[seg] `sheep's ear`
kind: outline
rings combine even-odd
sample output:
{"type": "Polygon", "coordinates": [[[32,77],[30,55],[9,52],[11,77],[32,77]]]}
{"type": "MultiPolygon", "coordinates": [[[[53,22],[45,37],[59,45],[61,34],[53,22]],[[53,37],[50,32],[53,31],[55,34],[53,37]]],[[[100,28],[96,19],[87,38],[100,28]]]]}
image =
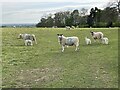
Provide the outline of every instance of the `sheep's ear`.
{"type": "Polygon", "coordinates": [[[58,36],[60,35],[58,34],[57,34],[58,36]]]}
{"type": "Polygon", "coordinates": [[[59,35],[62,36],[63,36],[63,34],[59,35]]]}
{"type": "Polygon", "coordinates": [[[90,33],[93,33],[93,31],[90,31],[90,33]]]}

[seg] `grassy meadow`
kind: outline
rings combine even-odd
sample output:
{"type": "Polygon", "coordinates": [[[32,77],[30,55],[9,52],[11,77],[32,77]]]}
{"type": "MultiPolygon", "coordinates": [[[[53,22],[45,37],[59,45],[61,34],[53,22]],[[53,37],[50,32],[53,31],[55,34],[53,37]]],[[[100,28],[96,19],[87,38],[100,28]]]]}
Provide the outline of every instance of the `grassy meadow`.
{"type": "Polygon", "coordinates": [[[63,28],[3,28],[2,31],[2,87],[5,88],[26,88],[24,87],[33,88],[118,88],[118,29],[116,28],[77,28],[73,30],[67,31],[63,28]],[[62,33],[66,36],[78,36],[80,40],[80,42],[79,51],[75,52],[75,47],[71,47],[65,48],[65,52],[63,54],[61,51],[61,46],[59,45],[57,35],[58,33],[62,33]],[[37,39],[38,44],[34,44],[33,46],[25,46],[23,40],[21,39],[17,39],[17,35],[21,33],[26,33],[35,34],[37,39]],[[99,42],[100,41],[94,42],[92,38],[91,39],[90,31],[99,31],[103,32],[105,36],[109,38],[109,43],[108,45],[104,45],[99,42]],[[91,45],[87,45],[86,46],[84,38],[87,36],[92,40],[92,44],[91,45]]]}

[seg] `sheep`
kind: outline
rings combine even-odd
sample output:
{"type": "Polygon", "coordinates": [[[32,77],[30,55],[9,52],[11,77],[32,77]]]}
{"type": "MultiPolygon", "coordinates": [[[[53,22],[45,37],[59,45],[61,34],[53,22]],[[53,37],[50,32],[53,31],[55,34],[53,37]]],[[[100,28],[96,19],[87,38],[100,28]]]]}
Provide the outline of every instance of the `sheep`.
{"type": "Polygon", "coordinates": [[[71,28],[68,26],[66,26],[66,30],[70,30],[71,28]]]}
{"type": "Polygon", "coordinates": [[[73,46],[73,44],[76,48],[75,49],[76,52],[79,48],[78,49],[79,43],[79,38],[75,36],[70,37],[66,37],[62,35],[64,34],[57,34],[58,36],[58,41],[62,46],[62,52],[64,52],[65,45],[66,46],[73,46]]]}
{"type": "Polygon", "coordinates": [[[18,39],[23,39],[24,41],[27,40],[31,40],[35,42],[37,45],[36,36],[33,34],[19,34],[18,37],[18,39]]]}
{"type": "Polygon", "coordinates": [[[102,32],[96,32],[90,31],[91,34],[94,40],[95,43],[96,39],[97,39],[101,40],[103,37],[104,36],[102,32]]]}
{"type": "Polygon", "coordinates": [[[85,37],[85,41],[87,45],[90,44],[91,44],[91,40],[87,37],[85,37]]]}
{"type": "Polygon", "coordinates": [[[108,44],[109,42],[108,38],[107,37],[103,37],[105,38],[102,38],[102,43],[104,44],[108,44]]]}
{"type": "Polygon", "coordinates": [[[32,46],[33,45],[32,40],[25,40],[25,42],[24,42],[26,46],[32,46]]]}
{"type": "Polygon", "coordinates": [[[57,28],[57,26],[52,26],[52,28],[57,28]]]}
{"type": "Polygon", "coordinates": [[[75,26],[71,26],[72,29],[75,29],[75,26]]]}

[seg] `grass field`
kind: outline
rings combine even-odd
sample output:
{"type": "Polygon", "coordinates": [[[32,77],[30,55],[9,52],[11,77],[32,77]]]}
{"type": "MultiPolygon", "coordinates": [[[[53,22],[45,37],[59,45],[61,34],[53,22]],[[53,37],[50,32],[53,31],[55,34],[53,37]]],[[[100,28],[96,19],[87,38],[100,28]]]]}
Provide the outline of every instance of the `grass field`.
{"type": "Polygon", "coordinates": [[[2,72],[2,87],[5,88],[23,88],[27,87],[36,88],[118,88],[118,29],[116,28],[100,28],[96,29],[90,28],[86,29],[82,28],[76,29],[69,31],[67,31],[63,28],[56,29],[50,28],[6,28],[2,29],[2,61],[3,65],[2,72]],[[61,47],[58,42],[57,35],[57,33],[62,33],[66,36],[78,36],[80,40],[80,50],[76,52],[74,51],[76,47],[71,47],[65,48],[65,52],[63,54],[61,51],[61,47]],[[31,33],[36,35],[37,40],[38,44],[34,44],[34,46],[24,46],[24,44],[23,40],[17,39],[17,37],[19,33],[31,33]],[[98,42],[93,42],[93,40],[90,35],[90,31],[102,31],[109,39],[109,45],[104,45],[98,42]],[[85,43],[84,39],[87,35],[92,40],[92,44],[90,45],[85,45],[85,43]]]}

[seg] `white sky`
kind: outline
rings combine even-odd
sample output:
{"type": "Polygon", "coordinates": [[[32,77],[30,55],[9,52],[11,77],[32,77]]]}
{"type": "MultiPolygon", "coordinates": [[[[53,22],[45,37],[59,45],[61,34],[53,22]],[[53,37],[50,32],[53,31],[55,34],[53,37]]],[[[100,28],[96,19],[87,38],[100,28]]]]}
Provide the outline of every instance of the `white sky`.
{"type": "Polygon", "coordinates": [[[0,12],[2,12],[2,16],[1,18],[0,16],[0,21],[2,18],[2,22],[0,22],[1,23],[5,24],[26,23],[38,23],[40,21],[41,17],[45,16],[51,13],[53,14],[54,13],[60,11],[72,10],[76,9],[80,10],[81,8],[85,8],[90,10],[92,8],[96,7],[100,8],[104,8],[110,0],[1,0],[0,3],[0,7],[2,7],[2,11],[1,10],[0,12]]]}

